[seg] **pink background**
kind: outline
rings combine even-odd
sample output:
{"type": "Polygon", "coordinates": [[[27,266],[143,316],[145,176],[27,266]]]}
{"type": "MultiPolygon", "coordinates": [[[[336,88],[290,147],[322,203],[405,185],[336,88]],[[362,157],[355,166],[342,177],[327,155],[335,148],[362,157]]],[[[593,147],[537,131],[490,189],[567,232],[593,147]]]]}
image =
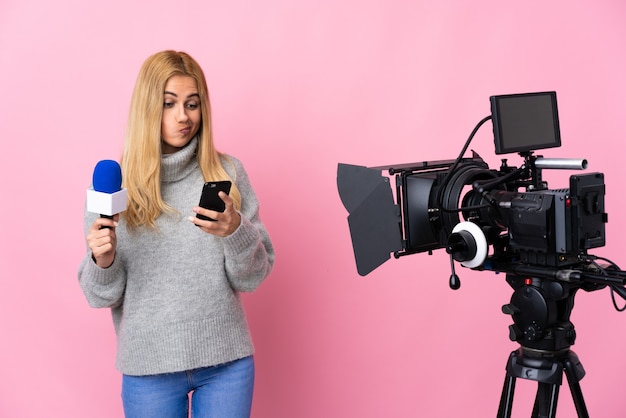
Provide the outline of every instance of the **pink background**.
{"type": "MultiPolygon", "coordinates": [[[[244,161],[262,203],[262,215],[276,245],[277,263],[271,276],[257,292],[244,298],[257,350],[258,374],[253,416],[258,418],[383,417],[488,417],[496,414],[508,354],[518,346],[508,340],[509,318],[500,312],[512,293],[502,276],[459,268],[463,287],[457,292],[448,289],[449,264],[444,251],[392,260],[364,279],[356,274],[346,217],[336,189],[337,162],[371,165],[455,158],[475,124],[489,113],[489,95],[554,90],[558,95],[563,147],[542,153],[549,157],[588,158],[590,170],[606,173],[607,246],[593,251],[626,266],[622,242],[624,230],[624,130],[626,86],[626,5],[622,0],[509,2],[503,1],[347,0],[185,1],[106,2],[1,0],[0,7],[0,121],[2,200],[0,207],[0,417],[121,417],[120,377],[114,368],[115,339],[108,310],[89,309],[77,284],[76,269],[85,249],[82,227],[84,196],[96,161],[120,156],[131,91],[140,65],[153,52],[169,48],[189,51],[204,67],[211,90],[217,146],[244,161]]],[[[626,371],[626,315],[615,311],[606,290],[579,294],[572,318],[579,335],[574,348],[588,372],[581,384],[592,417],[624,417],[626,406],[623,384],[626,371]]],[[[513,416],[528,417],[537,384],[519,379],[513,416]]],[[[479,131],[471,146],[497,168],[490,122],[479,131]]],[[[562,386],[558,416],[575,416],[568,387],[562,386]]],[[[570,171],[544,173],[552,188],[566,187],[570,171]]]]}

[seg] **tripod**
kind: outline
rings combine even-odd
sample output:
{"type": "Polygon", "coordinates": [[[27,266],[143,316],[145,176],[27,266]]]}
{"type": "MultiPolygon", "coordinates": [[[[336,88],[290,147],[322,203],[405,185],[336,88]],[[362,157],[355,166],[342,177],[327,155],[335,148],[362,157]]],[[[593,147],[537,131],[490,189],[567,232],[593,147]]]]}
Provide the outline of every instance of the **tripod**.
{"type": "Polygon", "coordinates": [[[586,375],[577,355],[570,348],[574,343],[576,336],[573,324],[569,320],[574,303],[574,296],[579,287],[570,283],[532,278],[525,278],[514,275],[507,275],[507,281],[515,290],[511,299],[511,303],[503,306],[503,312],[512,316],[514,324],[509,327],[511,340],[520,342],[520,348],[511,353],[507,362],[505,378],[497,418],[510,418],[513,402],[516,379],[520,378],[537,381],[538,386],[531,418],[555,418],[558,400],[563,373],[565,373],[579,418],[589,418],[579,381],[586,375]]]}

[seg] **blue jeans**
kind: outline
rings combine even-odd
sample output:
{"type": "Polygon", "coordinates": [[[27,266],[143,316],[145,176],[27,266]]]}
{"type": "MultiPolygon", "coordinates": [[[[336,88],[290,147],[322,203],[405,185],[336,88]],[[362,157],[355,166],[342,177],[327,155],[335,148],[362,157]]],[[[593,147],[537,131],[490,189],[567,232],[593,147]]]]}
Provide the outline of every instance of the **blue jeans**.
{"type": "Polygon", "coordinates": [[[188,418],[189,403],[191,403],[192,418],[250,418],[255,372],[253,356],[220,365],[180,372],[145,376],[135,376],[123,375],[122,386],[122,396],[125,418],[188,418]]]}

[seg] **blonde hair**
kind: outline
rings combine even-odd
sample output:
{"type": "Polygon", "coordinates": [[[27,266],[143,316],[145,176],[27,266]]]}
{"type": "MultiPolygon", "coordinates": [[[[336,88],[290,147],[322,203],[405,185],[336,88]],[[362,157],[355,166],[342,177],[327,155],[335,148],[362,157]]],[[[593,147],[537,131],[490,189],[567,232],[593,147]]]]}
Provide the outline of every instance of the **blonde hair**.
{"type": "Polygon", "coordinates": [[[123,185],[128,191],[128,206],[123,215],[130,230],[143,225],[157,230],[156,220],[162,213],[175,213],[175,210],[163,201],[160,188],[161,153],[161,126],[165,85],[172,76],[180,75],[192,77],[196,81],[200,102],[202,121],[197,135],[198,139],[197,160],[205,181],[226,180],[233,181],[230,196],[234,199],[237,208],[241,208],[241,196],[234,182],[222,165],[221,159],[223,155],[215,149],[213,141],[210,104],[207,84],[202,70],[198,63],[186,53],[168,50],[159,52],[149,57],[144,63],[139,73],[132,96],[127,127],[126,138],[121,164],[123,175],[123,185]]]}

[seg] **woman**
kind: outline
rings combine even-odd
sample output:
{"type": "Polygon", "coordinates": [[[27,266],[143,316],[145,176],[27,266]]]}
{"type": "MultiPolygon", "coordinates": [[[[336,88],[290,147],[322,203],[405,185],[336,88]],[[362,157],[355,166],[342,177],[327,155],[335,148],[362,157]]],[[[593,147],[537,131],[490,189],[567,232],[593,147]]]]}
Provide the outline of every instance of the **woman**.
{"type": "Polygon", "coordinates": [[[259,204],[242,164],[236,158],[217,152],[213,143],[208,90],[203,72],[197,62],[184,52],[164,51],[150,56],[141,68],[132,97],[125,146],[122,159],[123,186],[129,191],[126,211],[110,220],[87,212],[85,222],[88,251],[79,268],[79,281],[90,306],[111,308],[118,343],[116,366],[122,374],[122,396],[126,417],[187,417],[190,398],[193,417],[250,417],[254,377],[253,346],[238,293],[253,291],[270,272],[275,258],[272,243],[259,217],[259,204]],[[219,192],[226,209],[221,213],[197,206],[204,181],[232,180],[230,195],[219,192]],[[198,219],[193,213],[209,217],[215,221],[198,219]]]}

